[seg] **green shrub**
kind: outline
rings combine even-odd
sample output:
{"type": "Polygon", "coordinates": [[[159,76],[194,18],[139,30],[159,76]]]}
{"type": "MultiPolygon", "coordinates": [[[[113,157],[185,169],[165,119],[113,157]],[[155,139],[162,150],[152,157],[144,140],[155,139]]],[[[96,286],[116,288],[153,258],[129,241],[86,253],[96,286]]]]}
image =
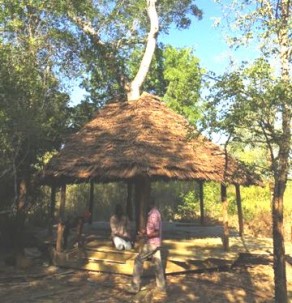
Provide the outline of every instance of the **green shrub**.
{"type": "MultiPolygon", "coordinates": [[[[200,215],[199,187],[197,183],[193,181],[191,182],[174,181],[170,182],[152,182],[152,193],[165,221],[185,221],[189,222],[194,221],[198,222],[200,215]]],[[[270,235],[272,223],[271,216],[271,202],[272,196],[268,186],[263,188],[254,186],[249,187],[241,187],[241,193],[243,214],[245,225],[248,231],[253,232],[258,235],[263,234],[270,235]]],[[[121,203],[125,208],[127,197],[127,184],[123,182],[118,183],[100,184],[94,184],[94,202],[93,219],[97,221],[107,221],[112,213],[116,203],[121,203]]],[[[220,189],[220,184],[213,182],[204,182],[204,209],[206,221],[210,220],[217,223],[222,221],[222,207],[220,189]]],[[[74,216],[80,214],[88,207],[90,186],[87,184],[67,185],[66,204],[66,216],[74,216]]],[[[49,217],[50,197],[50,187],[42,187],[37,196],[32,202],[27,217],[27,222],[40,226],[47,226],[49,217]]],[[[232,227],[238,228],[237,208],[235,190],[235,186],[229,185],[227,188],[229,222],[232,227]]],[[[284,224],[290,228],[288,225],[292,223],[292,181],[288,181],[284,199],[284,224]]],[[[60,192],[57,190],[56,201],[56,216],[58,212],[60,197],[60,192]]]]}

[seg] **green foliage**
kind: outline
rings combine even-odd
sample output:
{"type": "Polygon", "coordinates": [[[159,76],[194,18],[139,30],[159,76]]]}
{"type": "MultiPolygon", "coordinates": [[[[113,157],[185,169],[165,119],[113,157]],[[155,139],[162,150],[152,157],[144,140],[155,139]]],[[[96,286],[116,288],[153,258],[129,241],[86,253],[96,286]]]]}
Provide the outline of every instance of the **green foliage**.
{"type": "Polygon", "coordinates": [[[210,95],[208,117],[215,129],[221,130],[229,137],[229,141],[239,141],[250,146],[256,146],[269,152],[270,164],[268,168],[278,184],[280,176],[284,184],[288,176],[291,147],[291,110],[292,101],[291,64],[291,52],[287,50],[287,45],[291,45],[291,18],[290,1],[285,0],[279,1],[270,0],[264,1],[258,0],[253,3],[246,1],[235,0],[227,4],[222,1],[218,1],[230,12],[229,17],[226,21],[226,25],[231,25],[228,34],[234,46],[250,45],[253,49],[258,48],[259,52],[258,58],[237,68],[230,66],[230,71],[217,78],[210,95]]]}
{"type": "Polygon", "coordinates": [[[89,121],[94,118],[94,115],[98,106],[94,103],[87,101],[89,100],[84,100],[75,106],[68,109],[69,116],[68,121],[68,125],[70,129],[70,132],[75,132],[79,130],[89,121]]]}
{"type": "MultiPolygon", "coordinates": [[[[113,184],[96,184],[94,187],[95,196],[93,212],[93,219],[97,221],[108,221],[109,217],[113,212],[115,203],[120,202],[124,202],[124,194],[126,186],[121,186],[111,183],[113,184]]],[[[75,185],[68,185],[66,192],[66,204],[65,219],[72,219],[84,213],[84,211],[88,209],[90,185],[86,183],[75,185]]],[[[35,199],[33,204],[29,206],[27,213],[27,223],[34,226],[47,227],[49,223],[50,215],[50,207],[51,191],[50,187],[43,186],[35,199]]],[[[56,196],[55,218],[57,218],[60,204],[60,191],[57,189],[56,196]]]]}
{"type": "Polygon", "coordinates": [[[199,66],[199,60],[194,55],[191,49],[176,49],[172,47],[167,47],[164,54],[165,66],[163,73],[167,86],[166,92],[163,99],[168,103],[169,106],[180,114],[186,117],[193,124],[199,119],[199,98],[202,76],[202,71],[199,66]]]}
{"type": "Polygon", "coordinates": [[[289,223],[290,221],[292,225],[292,202],[291,204],[292,198],[292,181],[290,178],[287,183],[285,192],[284,197],[285,205],[284,212],[285,218],[290,218],[286,221],[289,223]]]}
{"type": "Polygon", "coordinates": [[[208,217],[217,219],[221,218],[222,212],[221,202],[220,195],[220,185],[214,182],[208,182],[204,183],[204,198],[205,212],[208,217]]]}
{"type": "MultiPolygon", "coordinates": [[[[60,79],[67,77],[68,83],[71,76],[80,76],[83,80],[82,86],[89,92],[90,102],[97,107],[117,97],[125,97],[125,83],[130,80],[127,70],[131,55],[135,50],[144,48],[149,28],[149,23],[145,0],[109,1],[29,1],[18,1],[4,0],[2,7],[1,21],[4,29],[5,42],[17,43],[20,32],[24,42],[40,50],[41,55],[46,60],[49,56],[52,69],[60,79]]],[[[202,13],[196,5],[194,0],[175,1],[171,0],[157,2],[157,7],[160,23],[160,32],[167,32],[172,24],[183,30],[191,25],[191,16],[202,17],[202,13]]]]}
{"type": "Polygon", "coordinates": [[[171,220],[178,220],[184,219],[189,220],[189,218],[182,218],[182,217],[178,210],[179,207],[188,208],[183,205],[184,203],[184,196],[188,194],[188,192],[192,192],[195,186],[195,182],[189,182],[174,181],[170,182],[158,182],[152,183],[152,193],[156,200],[156,204],[162,212],[163,219],[168,221],[171,220]]]}
{"type": "MultiPolygon", "coordinates": [[[[164,221],[177,221],[198,223],[200,214],[199,209],[199,196],[198,187],[195,182],[156,182],[152,184],[152,192],[155,197],[157,205],[161,211],[162,215],[164,221]]],[[[271,237],[271,231],[272,227],[271,218],[271,198],[272,194],[268,185],[263,188],[252,186],[250,187],[241,187],[242,206],[243,210],[245,234],[249,233],[255,236],[260,236],[271,237]]],[[[95,184],[94,189],[94,204],[93,219],[96,221],[104,221],[108,222],[110,215],[113,213],[115,204],[120,202],[125,208],[127,196],[127,187],[125,183],[112,183],[108,184],[95,184]]],[[[220,185],[212,182],[204,182],[204,199],[206,222],[208,224],[212,223],[221,224],[222,220],[222,205],[220,199],[220,185]]],[[[90,184],[80,184],[76,185],[68,186],[67,190],[66,207],[66,217],[72,217],[82,214],[88,206],[90,184]]],[[[40,192],[36,197],[34,203],[30,205],[27,221],[31,225],[47,227],[50,201],[50,189],[47,187],[42,187],[40,192]]],[[[229,227],[238,230],[238,218],[234,186],[228,186],[227,190],[227,194],[229,205],[228,211],[229,215],[229,227]]],[[[284,227],[286,231],[285,237],[290,237],[290,227],[292,223],[292,203],[286,203],[284,213],[284,227]]],[[[284,198],[286,202],[292,201],[292,181],[288,181],[287,188],[284,198]]],[[[60,193],[57,192],[56,216],[59,207],[60,193]]]]}
{"type": "MultiPolygon", "coordinates": [[[[146,39],[149,29],[149,21],[147,15],[145,0],[133,1],[66,1],[18,1],[4,0],[0,11],[0,23],[3,30],[3,36],[2,43],[9,45],[21,45],[23,51],[41,66],[40,77],[48,71],[56,78],[60,79],[65,89],[70,88],[70,78],[78,76],[82,81],[82,85],[89,93],[87,99],[75,108],[70,109],[70,125],[74,130],[82,125],[91,118],[95,110],[113,99],[125,97],[125,84],[134,76],[130,65],[138,66],[144,51],[146,39]],[[136,60],[131,61],[136,52],[136,60]]],[[[202,13],[195,4],[194,0],[175,1],[167,0],[156,3],[160,21],[160,32],[167,32],[171,25],[175,25],[181,29],[187,28],[191,23],[191,16],[202,17],[202,13]]],[[[161,78],[153,79],[156,88],[162,85],[161,78]]],[[[192,101],[188,101],[194,106],[192,101]]]]}
{"type": "MultiPolygon", "coordinates": [[[[166,102],[168,106],[178,113],[184,116],[190,123],[195,124],[199,118],[200,108],[200,92],[202,81],[203,70],[200,67],[199,60],[194,54],[193,50],[186,48],[178,49],[171,46],[166,46],[160,45],[156,50],[154,57],[151,64],[150,71],[144,84],[143,85],[143,90],[159,96],[166,102]]],[[[141,50],[136,50],[133,54],[130,62],[129,69],[130,75],[134,75],[137,71],[141,50]]]]}
{"type": "MultiPolygon", "coordinates": [[[[199,188],[197,182],[186,182],[187,185],[183,188],[178,188],[172,183],[171,188],[176,188],[178,189],[177,193],[177,204],[173,206],[174,210],[171,217],[173,220],[184,221],[193,221],[198,222],[200,215],[200,211],[199,188]]],[[[220,186],[213,182],[204,182],[204,209],[205,215],[208,219],[215,220],[220,220],[222,213],[222,209],[220,201],[220,186]]]]}
{"type": "Polygon", "coordinates": [[[21,48],[18,49],[6,46],[2,46],[0,50],[1,63],[0,72],[0,113],[1,111],[0,121],[1,129],[0,133],[1,147],[0,178],[6,180],[1,182],[2,203],[7,203],[6,199],[10,199],[18,194],[12,190],[15,186],[13,183],[17,184],[18,180],[24,176],[31,178],[32,174],[40,156],[45,152],[59,147],[60,142],[62,135],[62,130],[66,124],[66,106],[68,99],[67,95],[61,93],[55,78],[48,74],[44,75],[35,58],[31,54],[23,53],[21,48]],[[11,184],[7,187],[7,182],[11,184]],[[42,76],[46,76],[45,80],[42,76]]]}
{"type": "MultiPolygon", "coordinates": [[[[241,187],[241,195],[242,205],[244,216],[245,221],[248,222],[252,220],[261,213],[267,212],[271,213],[270,207],[271,205],[271,194],[269,186],[263,188],[256,186],[251,186],[249,187],[241,187]]],[[[229,185],[228,190],[228,195],[229,207],[228,211],[230,215],[237,215],[237,208],[236,199],[235,188],[229,185]]]]}
{"type": "Polygon", "coordinates": [[[175,218],[179,220],[188,221],[192,221],[198,218],[199,214],[199,204],[194,191],[189,191],[189,192],[181,194],[182,203],[180,203],[177,207],[177,213],[175,214],[175,218]]]}
{"type": "MultiPolygon", "coordinates": [[[[270,65],[264,59],[258,59],[251,65],[247,66],[243,65],[242,68],[234,72],[224,74],[217,83],[213,86],[213,93],[209,98],[209,111],[207,116],[213,127],[218,130],[219,129],[230,136],[230,141],[240,145],[263,150],[270,153],[269,159],[277,159],[277,154],[281,145],[287,141],[283,141],[283,136],[286,131],[281,129],[282,113],[283,107],[289,106],[292,85],[286,85],[284,88],[284,82],[276,76],[276,72],[272,70],[270,65]],[[220,111],[216,110],[220,107],[220,111]]],[[[265,166],[268,169],[274,169],[278,166],[270,166],[267,160],[269,156],[265,155],[265,166]]]]}
{"type": "Polygon", "coordinates": [[[253,1],[237,0],[233,0],[228,2],[220,0],[216,0],[216,2],[221,4],[224,14],[227,17],[220,23],[226,26],[228,41],[232,47],[236,49],[239,47],[244,47],[251,44],[253,48],[257,47],[266,58],[270,57],[277,60],[281,51],[279,47],[281,40],[281,31],[291,29],[291,17],[288,12],[291,12],[291,3],[286,0],[279,1],[277,0],[257,0],[253,1]]]}

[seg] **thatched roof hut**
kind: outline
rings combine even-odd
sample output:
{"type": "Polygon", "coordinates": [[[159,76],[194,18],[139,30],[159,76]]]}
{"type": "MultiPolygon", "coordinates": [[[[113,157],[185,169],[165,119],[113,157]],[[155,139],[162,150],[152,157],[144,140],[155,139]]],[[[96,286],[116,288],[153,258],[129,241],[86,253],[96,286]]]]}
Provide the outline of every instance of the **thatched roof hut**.
{"type": "MultiPolygon", "coordinates": [[[[198,180],[200,185],[200,195],[201,225],[204,221],[203,181],[215,181],[221,183],[221,199],[223,203],[224,247],[228,250],[228,233],[226,183],[236,185],[236,191],[239,219],[240,231],[242,235],[243,225],[239,185],[261,185],[261,179],[243,164],[234,159],[218,146],[203,136],[190,126],[184,118],[171,110],[157,97],[144,93],[138,100],[129,102],[118,102],[109,104],[99,111],[94,119],[88,123],[78,132],[69,138],[60,152],[52,158],[42,173],[40,180],[42,184],[52,185],[51,205],[52,213],[55,205],[55,186],[61,186],[60,216],[64,211],[65,203],[66,184],[73,183],[87,182],[91,183],[89,210],[92,214],[93,200],[93,182],[127,181],[129,186],[129,193],[132,184],[135,189],[135,221],[138,229],[144,228],[146,221],[146,211],[150,196],[152,180],[198,180]]],[[[128,199],[127,208],[131,204],[131,199],[128,199]]]]}
{"type": "Polygon", "coordinates": [[[190,126],[184,118],[170,109],[157,97],[144,93],[138,101],[112,103],[106,106],[97,113],[96,117],[68,139],[61,151],[51,159],[42,174],[41,179],[41,184],[61,184],[85,182],[89,181],[106,182],[125,180],[133,180],[138,177],[146,176],[153,180],[210,180],[222,183],[229,183],[243,185],[261,184],[260,178],[246,168],[243,164],[229,156],[219,147],[203,136],[190,126]]]}

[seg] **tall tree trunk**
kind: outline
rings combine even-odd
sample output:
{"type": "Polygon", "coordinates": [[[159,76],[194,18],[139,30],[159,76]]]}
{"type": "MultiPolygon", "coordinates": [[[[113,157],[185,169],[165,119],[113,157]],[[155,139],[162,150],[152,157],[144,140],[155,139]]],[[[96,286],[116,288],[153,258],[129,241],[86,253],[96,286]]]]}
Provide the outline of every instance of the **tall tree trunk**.
{"type": "Polygon", "coordinates": [[[138,71],[133,81],[129,84],[127,95],[128,101],[133,100],[137,100],[140,96],[140,89],[147,75],[154,53],[156,47],[156,43],[157,37],[159,30],[159,25],[158,16],[155,5],[157,0],[147,0],[147,9],[148,15],[150,22],[150,30],[148,36],[146,48],[138,71]]]}
{"type": "Polygon", "coordinates": [[[291,11],[291,4],[290,0],[283,0],[278,2],[279,6],[281,9],[281,25],[278,33],[278,37],[280,48],[281,76],[282,84],[285,89],[280,96],[282,99],[282,136],[279,142],[279,147],[278,162],[274,162],[274,177],[275,185],[274,189],[272,210],[273,222],[273,239],[274,261],[275,303],[288,303],[287,290],[285,254],[285,249],[283,231],[283,199],[286,186],[289,167],[289,156],[291,148],[291,103],[288,101],[290,96],[289,89],[291,86],[289,63],[291,56],[291,49],[289,52],[289,22],[291,11]]]}
{"type": "Polygon", "coordinates": [[[285,189],[285,184],[282,182],[277,180],[275,184],[272,207],[273,221],[273,240],[274,262],[274,273],[275,295],[275,303],[288,303],[287,292],[286,278],[285,255],[285,251],[283,231],[283,196],[285,189]]]}
{"type": "Polygon", "coordinates": [[[275,294],[275,303],[288,303],[287,292],[286,267],[285,260],[285,250],[283,226],[283,222],[284,194],[286,186],[289,168],[289,157],[291,142],[291,131],[290,127],[291,119],[291,110],[287,104],[284,108],[282,118],[282,126],[283,134],[279,144],[279,153],[278,160],[274,160],[274,179],[275,183],[272,204],[273,230],[273,240],[274,262],[274,272],[275,294]]]}

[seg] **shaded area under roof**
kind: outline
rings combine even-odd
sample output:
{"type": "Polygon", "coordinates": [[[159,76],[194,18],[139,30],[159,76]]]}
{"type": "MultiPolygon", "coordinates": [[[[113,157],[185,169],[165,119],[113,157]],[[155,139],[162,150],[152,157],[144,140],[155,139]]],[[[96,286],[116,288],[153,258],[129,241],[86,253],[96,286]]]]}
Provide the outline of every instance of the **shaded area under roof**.
{"type": "Polygon", "coordinates": [[[57,184],[86,182],[92,180],[98,182],[106,182],[131,180],[144,176],[148,176],[153,180],[204,180],[244,185],[262,185],[261,179],[242,163],[225,154],[222,149],[200,134],[181,116],[170,109],[157,97],[144,93],[138,100],[129,102],[118,102],[107,105],[97,113],[96,117],[68,139],[61,151],[51,159],[41,175],[41,184],[57,184]]]}

